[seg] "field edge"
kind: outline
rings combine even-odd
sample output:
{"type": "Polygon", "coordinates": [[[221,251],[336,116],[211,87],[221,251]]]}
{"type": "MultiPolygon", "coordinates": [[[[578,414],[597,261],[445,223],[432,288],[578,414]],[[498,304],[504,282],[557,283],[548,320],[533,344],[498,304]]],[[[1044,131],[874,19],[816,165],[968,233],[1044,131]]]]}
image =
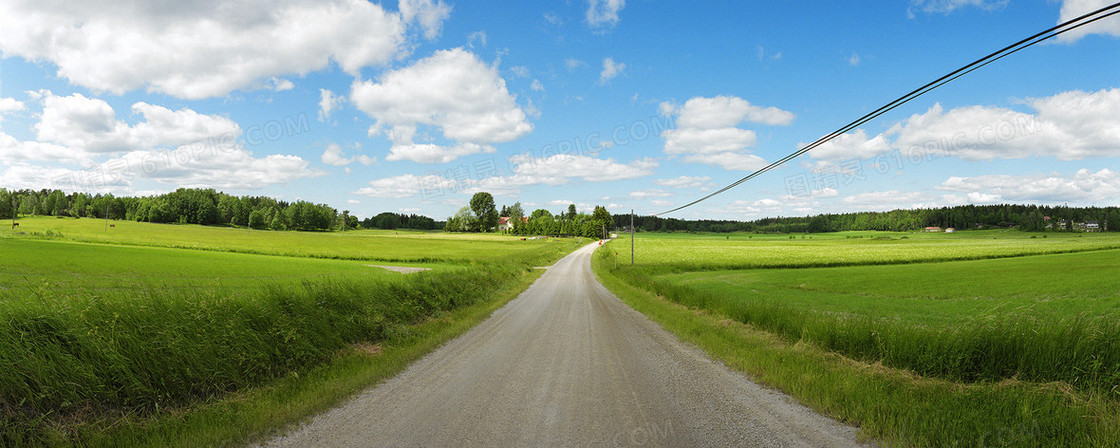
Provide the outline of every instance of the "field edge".
{"type": "Polygon", "coordinates": [[[860,440],[873,440],[882,446],[1020,446],[1024,447],[1051,446],[1120,447],[1120,411],[1115,404],[1097,397],[1087,400],[1069,395],[1060,385],[1043,385],[1006,381],[1000,383],[964,384],[918,376],[910,372],[856,361],[803,342],[792,343],[776,335],[708,311],[683,306],[613,275],[611,251],[599,251],[592,259],[592,268],[600,282],[626,304],[649,318],[684,342],[699,348],[715,359],[744,374],[757,383],[779,390],[818,412],[859,428],[860,440]]]}
{"type": "Polygon", "coordinates": [[[482,322],[494,312],[517,297],[543,274],[544,270],[525,270],[518,281],[513,282],[490,298],[410,327],[406,336],[373,346],[352,346],[342,351],[328,363],[297,374],[291,374],[268,385],[234,394],[184,410],[144,419],[93,423],[79,429],[81,445],[113,447],[122,446],[146,447],[241,446],[251,443],[258,443],[297,427],[307,420],[338,405],[356,394],[400,373],[414,362],[482,322]]]}

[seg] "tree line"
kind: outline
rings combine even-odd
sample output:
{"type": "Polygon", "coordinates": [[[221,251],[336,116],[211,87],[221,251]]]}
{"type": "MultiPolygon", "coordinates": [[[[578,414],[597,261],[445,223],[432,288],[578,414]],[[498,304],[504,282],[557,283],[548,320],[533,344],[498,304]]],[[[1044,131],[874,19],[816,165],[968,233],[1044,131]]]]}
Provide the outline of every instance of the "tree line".
{"type": "MultiPolygon", "coordinates": [[[[377,218],[387,214],[361,221],[346,210],[341,213],[328,205],[301,201],[289,202],[263,196],[235,196],[209,189],[195,189],[181,188],[167,194],[138,197],[116,196],[110,194],[66,193],[60,190],[9,190],[0,188],[0,219],[12,219],[21,215],[40,215],[140,221],[144,222],[234,226],[258,229],[317,231],[364,227],[371,228],[387,228],[377,218]]],[[[438,229],[438,224],[430,218],[416,215],[392,214],[397,218],[389,221],[392,228],[438,229]]]]}
{"type": "Polygon", "coordinates": [[[591,214],[577,212],[575,204],[569,204],[566,212],[561,211],[555,214],[545,209],[537,209],[528,215],[519,201],[498,211],[492,194],[485,192],[480,192],[473,195],[468,205],[463,207],[446,221],[445,230],[449,232],[493,232],[502,231],[517,235],[562,236],[569,236],[593,238],[602,238],[615,228],[614,219],[604,206],[595,206],[591,214]],[[504,230],[498,225],[504,217],[509,228],[504,230]]]}
{"type": "MultiPolygon", "coordinates": [[[[637,231],[658,232],[694,232],[813,233],[848,231],[913,231],[931,227],[966,229],[999,228],[1016,228],[1026,231],[1080,231],[1078,224],[1094,221],[1098,223],[1102,231],[1120,231],[1120,207],[1078,207],[1002,204],[998,205],[970,205],[925,209],[899,209],[886,212],[859,212],[798,217],[765,218],[749,221],[723,220],[686,220],[653,216],[635,216],[634,226],[637,231]]],[[[630,215],[619,215],[614,218],[615,227],[629,229],[630,215]]]]}

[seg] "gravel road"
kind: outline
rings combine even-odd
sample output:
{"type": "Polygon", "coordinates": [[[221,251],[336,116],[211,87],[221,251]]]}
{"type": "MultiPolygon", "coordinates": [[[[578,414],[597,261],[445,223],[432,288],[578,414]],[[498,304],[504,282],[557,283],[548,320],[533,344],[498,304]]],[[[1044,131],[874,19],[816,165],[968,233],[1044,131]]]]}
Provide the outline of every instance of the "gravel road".
{"type": "Polygon", "coordinates": [[[591,244],[558,261],[524,293],[481,324],[410,366],[405,372],[365,392],[340,407],[319,416],[289,434],[269,441],[265,446],[286,447],[478,446],[495,447],[551,446],[794,447],[857,447],[856,430],[813,412],[783,394],[763,388],[681,341],[626,305],[597,282],[590,268],[590,258],[597,244],[591,244]]]}

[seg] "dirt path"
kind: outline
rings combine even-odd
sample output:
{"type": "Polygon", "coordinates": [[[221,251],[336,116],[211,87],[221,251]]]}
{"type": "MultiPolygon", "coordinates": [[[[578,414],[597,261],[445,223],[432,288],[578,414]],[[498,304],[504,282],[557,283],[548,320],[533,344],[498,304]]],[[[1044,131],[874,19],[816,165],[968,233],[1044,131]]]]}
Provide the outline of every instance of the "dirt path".
{"type": "Polygon", "coordinates": [[[630,309],[598,283],[590,269],[590,257],[596,245],[587,246],[560,260],[522,295],[475,328],[412,365],[405,372],[360,395],[343,406],[323,414],[287,436],[271,440],[267,446],[288,447],[319,446],[361,447],[378,446],[634,446],[839,447],[856,446],[856,430],[816,414],[781,394],[763,388],[685,344],[636,311],[630,309]]]}

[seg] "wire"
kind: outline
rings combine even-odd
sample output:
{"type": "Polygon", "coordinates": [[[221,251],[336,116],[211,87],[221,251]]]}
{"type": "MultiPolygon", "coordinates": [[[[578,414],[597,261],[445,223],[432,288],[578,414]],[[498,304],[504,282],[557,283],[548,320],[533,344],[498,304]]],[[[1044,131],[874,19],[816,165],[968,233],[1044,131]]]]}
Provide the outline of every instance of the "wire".
{"type": "Polygon", "coordinates": [[[689,203],[664,212],[654,214],[653,216],[666,215],[694,205],[729,190],[826,143],[837,137],[855,129],[876,118],[931,91],[978,69],[1048,39],[1120,13],[1120,2],[1119,2],[1067,21],[1014,43],[1005,47],[943,76],[912,91],[826,135],[788,155],[722,188],[689,203]]]}

